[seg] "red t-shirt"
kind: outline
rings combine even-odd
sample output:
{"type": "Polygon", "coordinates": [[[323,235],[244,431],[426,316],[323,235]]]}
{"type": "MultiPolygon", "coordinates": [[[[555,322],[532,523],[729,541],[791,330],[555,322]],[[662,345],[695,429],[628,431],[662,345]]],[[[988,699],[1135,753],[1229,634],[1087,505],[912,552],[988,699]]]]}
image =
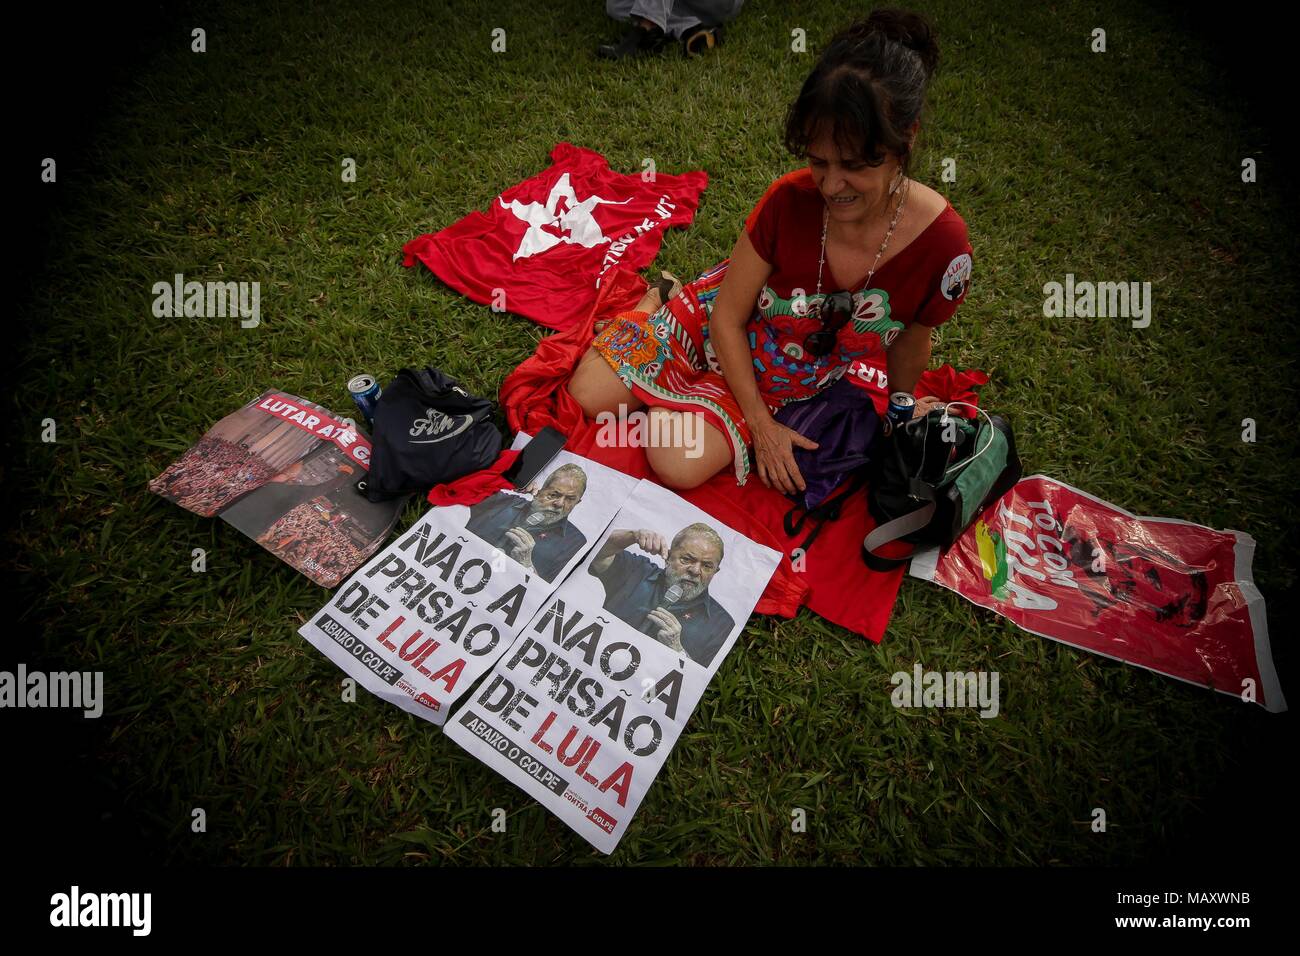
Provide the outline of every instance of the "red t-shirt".
{"type": "Polygon", "coordinates": [[[604,155],[563,141],[552,150],[550,167],[502,192],[486,212],[475,211],[442,230],[416,238],[403,246],[405,267],[422,260],[440,279],[475,301],[527,317],[553,329],[565,330],[582,321],[594,306],[601,277],[616,264],[636,270],[650,264],[658,253],[665,230],[690,225],[709,177],[703,170],[677,175],[660,172],[648,182],[641,174],[621,174],[611,170],[604,155]]]}
{"type": "Polygon", "coordinates": [[[842,290],[852,292],[853,319],[838,331],[833,349],[823,356],[810,351],[809,336],[825,327],[817,317],[818,270],[825,203],[807,166],[781,177],[771,185],[747,219],[746,230],[754,249],[773,269],[759,296],[747,330],[756,379],[766,402],[774,407],[813,396],[857,362],[878,362],[902,329],[916,321],[933,328],[950,318],[966,294],[973,262],[964,221],[949,204],[919,235],[874,273],[870,287],[846,289],[827,263],[822,267],[821,296],[842,290]]]}
{"type": "MultiPolygon", "coordinates": [[[[934,328],[950,318],[965,297],[971,273],[972,253],[964,221],[949,204],[938,217],[902,251],[885,262],[875,273],[871,287],[888,292],[888,318],[909,325],[916,321],[934,328]]],[[[790,298],[797,287],[811,297],[816,289],[825,203],[806,166],[776,179],[747,218],[746,229],[754,249],[774,269],[768,280],[768,288],[779,297],[790,298]]],[[[825,264],[822,271],[823,294],[845,288],[825,264]]]]}

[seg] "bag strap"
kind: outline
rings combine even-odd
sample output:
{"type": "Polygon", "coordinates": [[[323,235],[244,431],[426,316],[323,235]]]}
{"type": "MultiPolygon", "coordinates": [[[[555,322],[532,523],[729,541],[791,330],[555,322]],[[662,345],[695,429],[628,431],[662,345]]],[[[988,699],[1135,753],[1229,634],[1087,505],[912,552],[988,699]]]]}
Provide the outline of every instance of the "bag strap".
{"type": "Polygon", "coordinates": [[[887,558],[877,554],[877,549],[910,533],[921,530],[929,524],[937,508],[935,500],[930,500],[920,508],[878,526],[871,531],[863,542],[863,559],[871,569],[881,571],[888,571],[901,565],[910,559],[910,554],[902,558],[887,558]]]}
{"type": "Polygon", "coordinates": [[[799,534],[810,519],[816,522],[807,536],[797,549],[806,553],[818,536],[827,521],[839,519],[844,502],[853,494],[862,488],[866,482],[865,472],[861,469],[854,472],[843,488],[811,509],[805,509],[797,505],[789,510],[783,517],[783,523],[786,534],[791,537],[799,534]]]}

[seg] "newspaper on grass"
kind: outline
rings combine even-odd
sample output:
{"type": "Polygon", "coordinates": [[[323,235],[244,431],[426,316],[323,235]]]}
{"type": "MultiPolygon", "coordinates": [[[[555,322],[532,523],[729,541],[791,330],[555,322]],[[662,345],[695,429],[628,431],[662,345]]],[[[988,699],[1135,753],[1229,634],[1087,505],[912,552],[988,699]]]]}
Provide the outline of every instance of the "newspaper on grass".
{"type": "Polygon", "coordinates": [[[476,504],[434,507],[353,575],[298,632],[364,688],[407,711],[440,725],[446,721],[449,706],[487,671],[597,539],[637,483],[634,478],[562,450],[526,489],[501,491],[476,504]]]}
{"type": "Polygon", "coordinates": [[[716,670],[732,647],[781,559],[776,551],[758,544],[653,482],[640,481],[586,558],[520,632],[479,687],[459,706],[446,726],[446,735],[535,798],[600,851],[613,852],[716,670]]]}
{"type": "Polygon", "coordinates": [[[337,418],[326,408],[292,394],[270,390],[214,424],[196,443],[148,484],[151,491],[200,516],[218,516],[316,583],[332,589],[376,551],[392,529],[407,497],[372,503],[355,486],[369,469],[371,445],[366,435],[349,419],[337,418]]]}

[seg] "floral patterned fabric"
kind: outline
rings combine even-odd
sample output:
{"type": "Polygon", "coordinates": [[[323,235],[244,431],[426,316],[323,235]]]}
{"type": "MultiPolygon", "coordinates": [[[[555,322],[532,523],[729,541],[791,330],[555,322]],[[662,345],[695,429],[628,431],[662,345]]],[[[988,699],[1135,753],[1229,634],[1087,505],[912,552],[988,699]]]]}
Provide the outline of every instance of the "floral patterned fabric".
{"type": "MultiPolygon", "coordinates": [[[[724,261],[684,286],[680,294],[653,314],[635,311],[617,314],[592,344],[635,395],[647,404],[700,413],[731,442],[738,483],[743,484],[749,474],[751,436],[743,415],[723,377],[709,338],[709,321],[714,300],[729,264],[724,261]]],[[[877,288],[854,293],[854,320],[839,332],[835,349],[824,357],[807,356],[802,343],[823,325],[807,315],[819,296],[782,297],[766,286],[761,292],[747,330],[752,359],[760,391],[772,412],[789,403],[809,398],[842,376],[852,362],[886,348],[904,324],[890,319],[888,293],[877,288]]]]}

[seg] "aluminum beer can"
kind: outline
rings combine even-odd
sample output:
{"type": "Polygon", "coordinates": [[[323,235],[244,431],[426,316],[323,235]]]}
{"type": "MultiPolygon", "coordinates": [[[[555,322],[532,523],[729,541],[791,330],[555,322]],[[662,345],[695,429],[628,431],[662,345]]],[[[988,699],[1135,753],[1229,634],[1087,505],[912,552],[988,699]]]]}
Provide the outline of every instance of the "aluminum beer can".
{"type": "Polygon", "coordinates": [[[364,417],[368,425],[373,425],[374,414],[381,393],[381,389],[375,377],[368,374],[361,374],[350,380],[347,386],[353,400],[364,417]]]}
{"type": "Polygon", "coordinates": [[[916,401],[912,394],[900,391],[893,393],[889,396],[888,417],[900,423],[910,420],[914,412],[916,401]]]}

